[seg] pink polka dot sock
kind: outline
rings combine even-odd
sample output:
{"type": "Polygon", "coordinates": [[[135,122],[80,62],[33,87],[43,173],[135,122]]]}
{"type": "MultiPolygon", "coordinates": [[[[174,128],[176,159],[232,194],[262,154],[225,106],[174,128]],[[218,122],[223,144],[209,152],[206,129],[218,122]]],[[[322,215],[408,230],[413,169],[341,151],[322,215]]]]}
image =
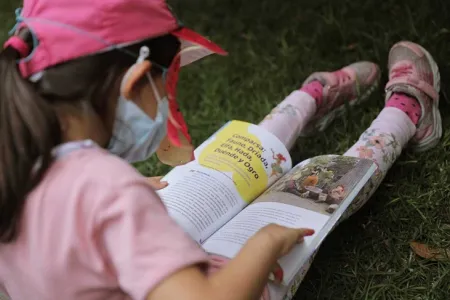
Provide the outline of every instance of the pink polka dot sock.
{"type": "Polygon", "coordinates": [[[316,100],[316,103],[317,107],[320,107],[322,103],[323,99],[323,85],[318,81],[312,81],[301,88],[300,91],[306,92],[307,93],[316,100]]]}
{"type": "Polygon", "coordinates": [[[394,93],[389,99],[386,103],[385,107],[394,107],[404,112],[411,120],[416,126],[422,114],[421,107],[417,99],[409,95],[402,93],[394,93]]]}

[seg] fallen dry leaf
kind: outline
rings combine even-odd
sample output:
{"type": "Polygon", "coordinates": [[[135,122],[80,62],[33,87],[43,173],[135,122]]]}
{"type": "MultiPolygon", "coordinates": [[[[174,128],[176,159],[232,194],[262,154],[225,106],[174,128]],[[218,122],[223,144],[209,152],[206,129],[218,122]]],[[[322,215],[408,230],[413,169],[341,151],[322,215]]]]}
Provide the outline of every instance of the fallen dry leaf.
{"type": "Polygon", "coordinates": [[[412,242],[411,241],[410,246],[414,253],[423,258],[431,260],[440,261],[450,261],[450,249],[434,248],[431,247],[425,244],[420,243],[416,242],[412,242]]]}

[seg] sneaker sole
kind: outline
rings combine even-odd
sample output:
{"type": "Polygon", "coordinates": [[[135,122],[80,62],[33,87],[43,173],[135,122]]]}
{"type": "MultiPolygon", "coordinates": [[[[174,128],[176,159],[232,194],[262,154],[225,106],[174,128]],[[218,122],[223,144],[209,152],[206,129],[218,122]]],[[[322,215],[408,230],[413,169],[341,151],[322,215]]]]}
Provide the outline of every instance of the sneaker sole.
{"type": "MultiPolygon", "coordinates": [[[[434,122],[433,127],[433,132],[427,137],[418,143],[410,145],[411,150],[418,152],[423,152],[428,150],[436,146],[439,142],[442,136],[442,124],[441,115],[439,109],[439,96],[438,99],[433,102],[432,109],[433,118],[434,122]]],[[[425,55],[427,59],[430,64],[433,74],[433,79],[435,89],[439,94],[440,90],[440,74],[439,69],[437,64],[429,52],[425,49],[422,46],[418,45],[425,55]]]]}
{"type": "MultiPolygon", "coordinates": [[[[346,106],[347,105],[343,104],[322,117],[319,121],[312,126],[311,127],[307,126],[300,132],[299,137],[308,137],[314,135],[315,133],[322,132],[327,129],[328,126],[337,118],[343,116],[346,110],[346,106]]],[[[358,97],[348,101],[350,107],[356,106],[365,102],[375,90],[379,87],[379,83],[381,75],[378,76],[374,84],[373,84],[363,93],[358,97]]]]}

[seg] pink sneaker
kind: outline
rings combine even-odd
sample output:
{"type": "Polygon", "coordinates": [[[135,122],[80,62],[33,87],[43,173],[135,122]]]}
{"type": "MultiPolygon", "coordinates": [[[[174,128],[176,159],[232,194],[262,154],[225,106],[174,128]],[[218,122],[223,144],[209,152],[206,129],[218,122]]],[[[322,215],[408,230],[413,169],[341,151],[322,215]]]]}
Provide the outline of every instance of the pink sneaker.
{"type": "Polygon", "coordinates": [[[424,48],[417,44],[405,40],[394,45],[391,49],[389,55],[389,81],[386,86],[386,103],[394,92],[407,94],[416,98],[421,105],[422,115],[418,121],[416,134],[412,139],[410,143],[411,148],[416,151],[425,151],[435,146],[439,141],[442,135],[442,124],[439,107],[440,76],[438,66],[432,57],[424,48]]]}
{"type": "Polygon", "coordinates": [[[323,92],[323,100],[314,117],[302,131],[300,135],[305,136],[311,135],[315,132],[325,130],[330,123],[337,117],[342,115],[345,111],[345,102],[352,106],[361,103],[368,98],[373,91],[378,87],[380,76],[379,66],[371,62],[364,61],[355,63],[334,72],[317,72],[309,76],[303,84],[303,86],[313,81],[318,81],[322,83],[324,87],[323,92]]]}

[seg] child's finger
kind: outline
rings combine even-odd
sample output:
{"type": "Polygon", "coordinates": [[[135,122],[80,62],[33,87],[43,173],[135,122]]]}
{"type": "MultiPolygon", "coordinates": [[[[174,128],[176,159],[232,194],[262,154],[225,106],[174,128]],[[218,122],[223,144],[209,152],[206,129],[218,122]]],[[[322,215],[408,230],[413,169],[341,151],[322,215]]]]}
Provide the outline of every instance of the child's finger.
{"type": "Polygon", "coordinates": [[[164,181],[160,181],[156,186],[156,189],[160,189],[164,188],[168,186],[168,182],[164,181]]]}
{"type": "Polygon", "coordinates": [[[302,228],[297,230],[298,237],[297,240],[299,243],[303,242],[305,236],[311,236],[316,232],[312,229],[306,228],[302,228]]]}
{"type": "Polygon", "coordinates": [[[284,242],[283,240],[284,245],[281,252],[281,256],[283,256],[290,252],[295,245],[303,242],[304,241],[304,237],[313,235],[315,230],[311,229],[303,228],[297,229],[289,228],[285,228],[284,242]]]}
{"type": "Polygon", "coordinates": [[[160,176],[158,177],[152,177],[148,178],[148,181],[151,186],[155,189],[158,190],[164,188],[168,186],[168,182],[164,181],[162,181],[160,180],[164,177],[160,176]]]}
{"type": "Polygon", "coordinates": [[[278,264],[280,263],[276,263],[275,267],[273,271],[274,276],[276,284],[277,283],[281,283],[283,279],[284,273],[282,267],[278,264]]]}
{"type": "Polygon", "coordinates": [[[273,281],[278,284],[279,284],[282,282],[284,274],[283,270],[278,262],[277,262],[274,267],[269,277],[269,279],[273,281]]]}

